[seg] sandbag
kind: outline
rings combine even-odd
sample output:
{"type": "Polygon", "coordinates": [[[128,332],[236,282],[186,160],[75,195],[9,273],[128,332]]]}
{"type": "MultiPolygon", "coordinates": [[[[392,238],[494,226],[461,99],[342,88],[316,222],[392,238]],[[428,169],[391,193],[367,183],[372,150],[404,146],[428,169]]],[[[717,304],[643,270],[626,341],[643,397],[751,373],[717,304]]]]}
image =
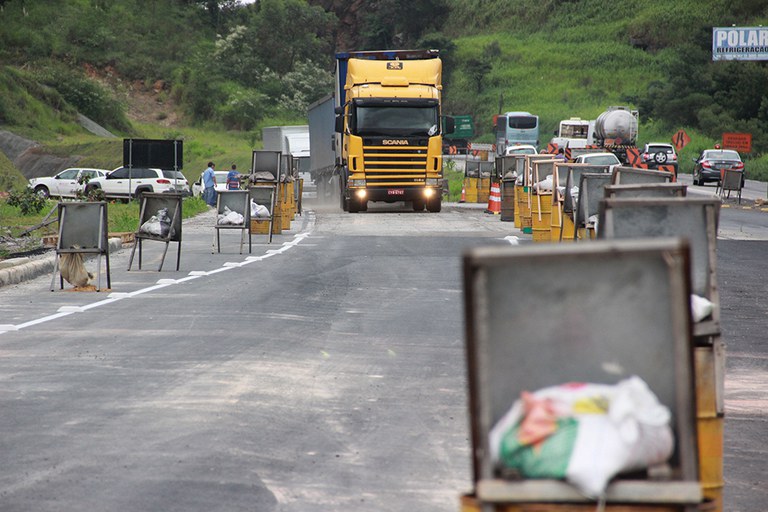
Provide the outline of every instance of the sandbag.
{"type": "Polygon", "coordinates": [[[219,214],[217,222],[220,225],[243,225],[245,220],[243,215],[238,212],[231,210],[225,205],[223,213],[219,214]]]}
{"type": "Polygon", "coordinates": [[[94,275],[86,270],[82,253],[62,253],[60,261],[60,270],[62,278],[71,284],[76,287],[83,287],[89,284],[94,277],[94,275]]]}
{"type": "Polygon", "coordinates": [[[251,206],[250,204],[251,212],[251,218],[267,218],[270,217],[269,210],[266,206],[258,204],[253,200],[251,200],[251,206]]]}
{"type": "Polygon", "coordinates": [[[161,208],[157,213],[141,225],[139,229],[140,232],[164,238],[167,238],[171,230],[171,220],[168,215],[168,208],[161,208]]]}
{"type": "Polygon", "coordinates": [[[673,453],[674,441],[670,424],[671,414],[668,408],[661,404],[643,380],[635,376],[613,385],[572,383],[546,388],[532,393],[523,391],[521,397],[490,431],[489,438],[492,460],[501,470],[517,472],[524,478],[548,478],[565,479],[586,496],[596,499],[603,496],[610,479],[623,472],[639,470],[666,462],[673,453]]]}
{"type": "Polygon", "coordinates": [[[694,323],[700,322],[711,315],[714,309],[714,303],[708,300],[707,298],[699,296],[695,294],[691,294],[691,307],[692,319],[694,323]]]}

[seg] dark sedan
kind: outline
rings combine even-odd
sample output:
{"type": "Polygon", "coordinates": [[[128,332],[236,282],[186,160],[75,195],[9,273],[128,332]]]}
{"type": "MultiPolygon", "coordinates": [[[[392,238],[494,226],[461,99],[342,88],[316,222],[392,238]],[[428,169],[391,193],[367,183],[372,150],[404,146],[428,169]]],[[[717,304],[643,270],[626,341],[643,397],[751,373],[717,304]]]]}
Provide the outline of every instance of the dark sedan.
{"type": "Polygon", "coordinates": [[[702,151],[698,159],[694,159],[693,180],[693,185],[703,185],[708,182],[720,182],[722,173],[726,170],[731,170],[744,171],[744,165],[738,153],[733,150],[710,149],[702,151]]]}

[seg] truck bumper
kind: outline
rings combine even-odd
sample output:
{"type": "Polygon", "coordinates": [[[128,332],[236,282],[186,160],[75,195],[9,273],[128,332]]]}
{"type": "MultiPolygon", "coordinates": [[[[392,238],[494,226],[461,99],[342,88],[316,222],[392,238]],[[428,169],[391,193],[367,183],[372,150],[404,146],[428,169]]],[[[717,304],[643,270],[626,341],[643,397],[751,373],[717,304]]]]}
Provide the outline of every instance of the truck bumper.
{"type": "Polygon", "coordinates": [[[350,188],[350,198],[360,198],[363,193],[365,199],[371,201],[397,202],[402,201],[424,200],[441,195],[441,189],[437,187],[394,187],[390,188],[350,188]]]}

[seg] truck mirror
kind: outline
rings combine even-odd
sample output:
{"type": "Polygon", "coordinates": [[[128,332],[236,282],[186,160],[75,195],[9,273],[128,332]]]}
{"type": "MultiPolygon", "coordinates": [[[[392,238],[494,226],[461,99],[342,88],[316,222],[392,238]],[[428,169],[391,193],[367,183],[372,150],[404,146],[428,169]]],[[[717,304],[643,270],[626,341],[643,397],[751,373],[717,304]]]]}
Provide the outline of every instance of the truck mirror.
{"type": "Polygon", "coordinates": [[[335,114],[343,114],[344,112],[344,106],[336,106],[338,107],[334,107],[334,110],[335,114]]]}
{"type": "Polygon", "coordinates": [[[335,116],[335,132],[339,133],[343,132],[343,117],[340,113],[335,116]]]}
{"type": "Polygon", "coordinates": [[[558,135],[558,130],[554,130],[553,133],[554,135],[558,135]]]}
{"type": "Polygon", "coordinates": [[[450,134],[454,133],[455,129],[455,120],[454,118],[450,116],[446,116],[445,119],[445,134],[450,134]]]}

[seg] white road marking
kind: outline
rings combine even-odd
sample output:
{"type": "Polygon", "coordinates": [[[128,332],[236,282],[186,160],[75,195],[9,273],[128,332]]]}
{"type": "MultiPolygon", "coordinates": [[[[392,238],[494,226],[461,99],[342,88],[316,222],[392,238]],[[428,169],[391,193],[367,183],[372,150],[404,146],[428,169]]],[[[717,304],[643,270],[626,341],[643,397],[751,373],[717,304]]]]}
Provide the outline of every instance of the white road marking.
{"type": "Polygon", "coordinates": [[[242,262],[226,262],[219,268],[207,271],[190,271],[188,277],[177,279],[161,279],[154,285],[131,292],[111,292],[105,300],[82,306],[62,306],[57,313],[19,324],[0,324],[0,335],[6,332],[13,332],[68,316],[75,313],[80,313],[119,301],[136,297],[154,291],[203,277],[209,276],[235,268],[239,268],[254,262],[259,262],[276,255],[281,254],[297,246],[309,236],[314,228],[315,216],[310,212],[308,216],[308,223],[304,231],[295,235],[292,241],[283,243],[281,248],[268,250],[264,256],[246,256],[242,262]]]}

